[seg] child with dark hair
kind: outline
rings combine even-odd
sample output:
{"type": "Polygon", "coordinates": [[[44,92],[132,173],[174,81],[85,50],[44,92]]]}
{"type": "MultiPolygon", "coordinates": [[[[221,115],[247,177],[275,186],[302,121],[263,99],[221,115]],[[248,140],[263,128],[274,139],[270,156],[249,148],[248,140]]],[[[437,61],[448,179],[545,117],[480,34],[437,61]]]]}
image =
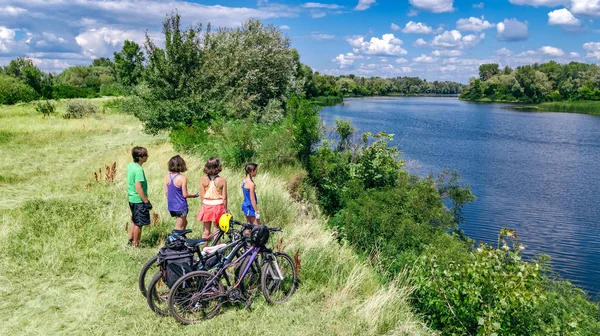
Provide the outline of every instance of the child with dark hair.
{"type": "Polygon", "coordinates": [[[133,161],[127,166],[126,171],[128,190],[128,197],[131,214],[131,220],[132,224],[129,233],[129,240],[128,244],[138,247],[141,239],[142,227],[150,224],[150,212],[152,205],[148,199],[147,182],[142,165],[148,160],[148,152],[146,148],[142,147],[133,147],[132,154],[133,161]]]}
{"type": "Polygon", "coordinates": [[[246,176],[241,186],[244,198],[242,205],[242,211],[246,217],[247,222],[256,225],[260,225],[260,214],[257,206],[258,202],[255,190],[256,186],[253,179],[257,174],[257,169],[258,165],[254,163],[249,163],[245,165],[245,170],[246,176]]]}
{"type": "Polygon", "coordinates": [[[211,232],[211,223],[217,223],[221,215],[225,213],[227,208],[227,183],[224,177],[218,176],[222,169],[221,161],[216,157],[211,157],[206,163],[204,167],[204,172],[206,175],[201,178],[200,195],[202,199],[202,206],[196,220],[204,223],[204,229],[202,237],[207,238],[211,232]]]}
{"type": "Polygon", "coordinates": [[[172,217],[176,217],[176,230],[182,230],[186,229],[187,223],[188,205],[187,198],[194,198],[199,197],[199,193],[193,194],[189,194],[187,188],[187,177],[180,174],[187,171],[186,163],[182,157],[177,155],[169,159],[168,166],[169,173],[165,176],[164,183],[165,181],[164,189],[168,204],[168,209],[172,217]]]}

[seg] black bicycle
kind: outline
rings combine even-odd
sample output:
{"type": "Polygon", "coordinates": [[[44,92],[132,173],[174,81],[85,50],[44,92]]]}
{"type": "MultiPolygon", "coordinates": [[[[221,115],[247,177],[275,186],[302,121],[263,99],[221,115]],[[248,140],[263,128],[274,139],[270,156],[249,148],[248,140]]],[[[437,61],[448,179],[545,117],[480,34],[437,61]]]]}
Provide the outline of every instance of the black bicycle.
{"type": "MultiPolygon", "coordinates": [[[[144,297],[147,297],[147,286],[151,281],[156,272],[159,271],[159,266],[157,262],[158,257],[155,255],[148,260],[143,266],[138,277],[138,283],[139,289],[141,293],[144,297]]],[[[194,239],[188,239],[188,246],[193,247],[197,245],[201,245],[205,244],[212,239],[211,246],[215,246],[219,244],[221,239],[225,233],[225,232],[219,229],[212,233],[208,238],[194,239]]],[[[184,237],[193,231],[189,229],[184,230],[173,230],[172,233],[176,233],[184,237]]]]}
{"type": "Polygon", "coordinates": [[[297,270],[291,257],[282,252],[275,252],[265,247],[269,237],[269,232],[281,231],[281,228],[269,228],[265,226],[256,226],[236,222],[244,229],[252,229],[250,237],[243,237],[232,250],[215,269],[215,273],[204,271],[194,271],[180,278],[171,288],[168,298],[169,311],[174,318],[183,324],[190,324],[214,317],[219,311],[223,303],[228,302],[234,303],[243,302],[248,308],[251,303],[251,293],[246,278],[257,277],[250,271],[257,263],[262,265],[260,276],[260,286],[266,300],[270,303],[281,303],[286,301],[295,291],[297,284],[297,270]],[[239,266],[233,283],[227,270],[239,266]],[[246,249],[238,258],[234,258],[241,249],[246,249]],[[260,254],[262,260],[257,259],[260,254]]]}
{"type": "MultiPolygon", "coordinates": [[[[193,260],[192,269],[209,271],[215,268],[225,255],[229,256],[232,252],[233,248],[243,241],[242,236],[242,231],[228,230],[228,234],[231,242],[228,244],[221,244],[214,246],[204,248],[204,250],[200,250],[201,245],[194,241],[196,245],[189,247],[189,253],[199,256],[193,260]]],[[[150,308],[159,315],[164,316],[169,315],[167,303],[169,292],[169,287],[165,281],[166,277],[166,270],[160,268],[154,275],[149,284],[146,298],[150,308]]],[[[255,288],[260,278],[260,270],[256,265],[252,265],[248,273],[251,275],[245,284],[249,287],[255,288]]],[[[233,251],[232,257],[237,257],[244,249],[233,251]]],[[[237,278],[237,274],[231,275],[237,278]]],[[[188,244],[191,241],[187,240],[188,244]]]]}

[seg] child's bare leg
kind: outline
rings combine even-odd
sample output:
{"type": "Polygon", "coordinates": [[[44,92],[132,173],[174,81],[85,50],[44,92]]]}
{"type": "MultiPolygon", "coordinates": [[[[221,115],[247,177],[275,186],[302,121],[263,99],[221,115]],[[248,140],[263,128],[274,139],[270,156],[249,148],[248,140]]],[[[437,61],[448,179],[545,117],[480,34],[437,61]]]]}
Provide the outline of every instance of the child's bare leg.
{"type": "Polygon", "coordinates": [[[202,238],[208,238],[210,236],[211,230],[211,226],[212,222],[208,221],[209,222],[203,222],[204,224],[204,228],[202,236],[202,238]]]}
{"type": "Polygon", "coordinates": [[[176,220],[176,230],[185,230],[187,225],[187,218],[185,217],[177,217],[176,220]]]}
{"type": "Polygon", "coordinates": [[[131,230],[133,233],[133,246],[138,247],[139,247],[141,238],[142,228],[141,226],[138,226],[134,224],[134,226],[133,224],[131,230]]]}
{"type": "Polygon", "coordinates": [[[133,240],[133,227],[136,225],[134,225],[132,216],[130,216],[130,221],[128,233],[128,237],[130,241],[133,240]]]}

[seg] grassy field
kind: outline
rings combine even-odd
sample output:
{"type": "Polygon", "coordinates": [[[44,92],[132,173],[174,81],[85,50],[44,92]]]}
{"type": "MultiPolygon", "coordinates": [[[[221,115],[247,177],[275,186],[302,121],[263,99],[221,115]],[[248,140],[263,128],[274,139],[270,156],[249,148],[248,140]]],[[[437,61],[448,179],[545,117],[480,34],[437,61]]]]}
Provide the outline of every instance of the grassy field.
{"type": "MultiPolygon", "coordinates": [[[[175,154],[165,135],[151,136],[143,133],[140,123],[131,115],[105,114],[80,120],[66,120],[57,115],[43,120],[30,103],[0,108],[0,224],[0,296],[0,313],[3,319],[0,329],[1,335],[96,334],[126,334],[133,335],[190,333],[196,335],[346,335],[367,334],[427,335],[432,334],[411,311],[408,303],[411,291],[404,275],[388,285],[381,285],[376,271],[344,246],[340,246],[324,228],[324,222],[315,210],[293,200],[287,191],[286,180],[302,172],[291,168],[274,172],[260,171],[257,182],[262,214],[266,221],[284,228],[283,238],[288,252],[301,251],[300,288],[287,304],[272,307],[258,296],[249,311],[237,306],[225,306],[221,314],[209,321],[193,326],[181,326],[171,318],[161,318],[151,312],[137,288],[137,275],[142,264],[155,253],[165,235],[174,225],[174,220],[169,217],[161,183],[168,159],[175,154]],[[150,155],[148,163],[144,166],[149,183],[149,194],[159,218],[157,225],[145,229],[140,250],[126,246],[125,226],[129,219],[124,170],[130,159],[130,148],[135,145],[147,146],[150,155]],[[95,180],[93,173],[115,162],[117,167],[115,181],[95,180]]],[[[241,218],[239,185],[243,177],[241,172],[227,169],[221,174],[230,180],[230,207],[237,218],[241,218]]],[[[186,156],[192,192],[196,190],[203,162],[202,158],[186,156]]],[[[190,202],[190,226],[199,235],[200,227],[193,219],[200,206],[196,199],[190,202]]],[[[96,99],[94,103],[101,104],[106,100],[96,99]]],[[[59,105],[59,112],[64,108],[64,102],[59,105]]]]}

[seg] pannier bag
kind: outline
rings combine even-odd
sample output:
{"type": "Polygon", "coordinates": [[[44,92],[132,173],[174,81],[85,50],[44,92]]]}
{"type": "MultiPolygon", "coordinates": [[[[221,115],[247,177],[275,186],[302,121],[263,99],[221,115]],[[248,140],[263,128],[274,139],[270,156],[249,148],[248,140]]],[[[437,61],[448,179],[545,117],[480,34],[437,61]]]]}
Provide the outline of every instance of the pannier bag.
{"type": "Polygon", "coordinates": [[[163,279],[169,288],[181,277],[186,274],[192,272],[193,268],[193,251],[187,250],[174,250],[166,247],[159,249],[158,256],[158,262],[163,272],[163,279]]]}

